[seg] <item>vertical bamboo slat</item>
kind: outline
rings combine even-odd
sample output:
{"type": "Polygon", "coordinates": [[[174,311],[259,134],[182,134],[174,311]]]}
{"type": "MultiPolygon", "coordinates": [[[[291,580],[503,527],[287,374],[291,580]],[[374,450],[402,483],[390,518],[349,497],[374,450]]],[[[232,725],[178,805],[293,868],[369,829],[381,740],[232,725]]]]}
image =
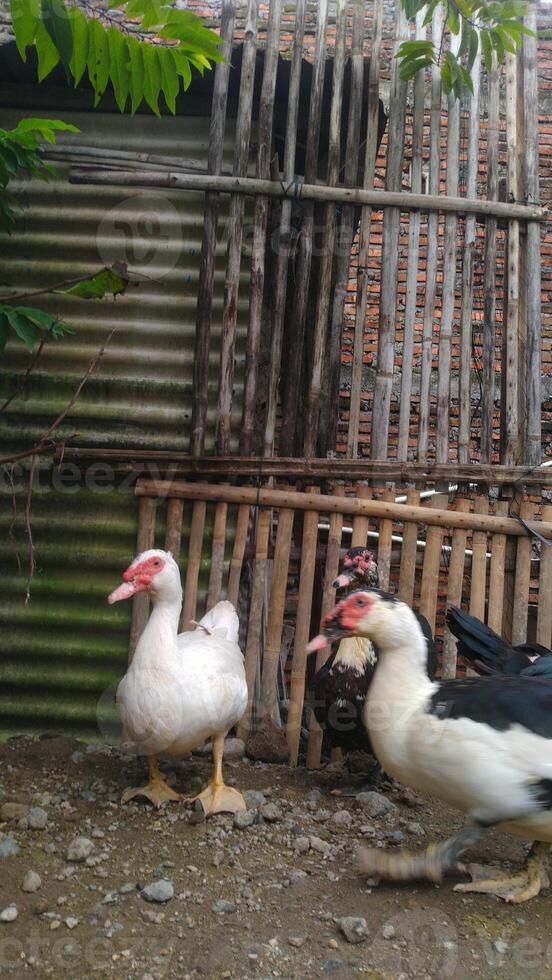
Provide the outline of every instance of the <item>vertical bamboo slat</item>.
{"type": "MultiPolygon", "coordinates": [[[[552,546],[541,545],[539,587],[539,599],[536,638],[537,642],[548,648],[552,648],[552,602],[550,598],[552,594],[552,546]]],[[[543,505],[542,516],[543,521],[552,521],[552,505],[543,505]]]]}
{"type": "Polygon", "coordinates": [[[233,550],[230,565],[227,592],[227,598],[235,607],[237,603],[239,591],[240,581],[248,532],[250,516],[250,506],[247,504],[241,504],[238,509],[234,539],[233,550]]]}
{"type": "MultiPolygon", "coordinates": [[[[430,212],[427,221],[426,274],[423,320],[420,393],[420,412],[418,434],[418,455],[420,460],[426,459],[428,451],[432,363],[432,349],[437,282],[437,253],[439,216],[437,212],[430,212]]],[[[430,144],[429,151],[429,194],[438,194],[440,189],[440,165],[441,95],[440,67],[436,65],[432,67],[431,78],[430,144]]],[[[443,8],[438,4],[433,15],[432,24],[432,37],[435,48],[439,49],[443,33],[443,8]]]]}
{"type": "MultiPolygon", "coordinates": [[[[263,298],[265,282],[265,256],[269,201],[267,195],[256,195],[254,209],[249,310],[249,327],[247,337],[240,448],[243,455],[249,455],[259,447],[254,446],[254,440],[257,394],[257,380],[260,352],[263,298]]],[[[270,162],[272,146],[273,113],[278,57],[282,0],[270,0],[269,15],[265,51],[264,71],[261,89],[257,141],[258,146],[256,175],[259,179],[270,180],[270,162]]]]}
{"type": "MultiPolygon", "coordinates": [[[[245,200],[243,195],[236,194],[231,197],[228,227],[229,231],[219,372],[216,441],[218,455],[229,455],[235,352],[235,340],[236,332],[245,200]]],[[[235,176],[246,176],[248,163],[254,87],[258,7],[256,0],[249,0],[245,30],[236,129],[234,163],[233,172],[235,176]]]]}
{"type": "MultiPolygon", "coordinates": [[[[139,498],[138,506],[137,555],[154,547],[156,508],[156,498],[139,498]]],[[[139,593],[132,599],[132,608],[128,655],[128,662],[131,662],[138,640],[148,620],[150,603],[149,595],[145,593],[139,593]]]]}
{"type": "MultiPolygon", "coordinates": [[[[455,304],[457,252],[457,230],[458,222],[456,212],[446,213],[445,219],[442,297],[439,339],[439,359],[437,403],[436,461],[440,463],[448,462],[449,453],[450,423],[450,396],[452,357],[452,334],[455,304]]],[[[452,91],[448,98],[447,125],[446,172],[446,195],[454,197],[458,197],[459,137],[460,105],[455,95],[452,91]]],[[[454,55],[458,54],[460,34],[451,38],[451,50],[454,55]]]]}
{"type": "MultiPolygon", "coordinates": [[[[408,456],[412,386],[412,372],[411,368],[414,358],[414,342],[418,285],[420,222],[420,212],[416,211],[409,214],[409,228],[406,297],[401,379],[401,390],[399,412],[398,459],[406,460],[408,456]]],[[[411,193],[422,194],[422,164],[425,102],[425,73],[420,71],[414,76],[413,91],[412,145],[411,180],[411,193]]],[[[424,40],[426,31],[423,25],[423,16],[420,11],[416,16],[416,40],[424,40]]]]}
{"type": "Polygon", "coordinates": [[[165,550],[170,551],[177,562],[180,557],[184,506],[184,500],[176,498],[169,498],[167,504],[167,512],[165,542],[165,550]]]}
{"type": "MultiPolygon", "coordinates": [[[[487,534],[483,531],[474,531],[472,537],[472,551],[470,597],[470,614],[483,621],[485,617],[486,580],[487,562],[486,556],[487,552],[487,534]]],[[[489,504],[487,496],[477,495],[474,504],[474,514],[488,514],[489,504]]]]}
{"type": "MultiPolygon", "coordinates": [[[[354,515],[352,522],[352,530],[351,547],[366,547],[369,528],[369,518],[362,515],[354,515]]],[[[356,490],[356,496],[360,499],[369,499],[373,496],[370,487],[363,485],[357,485],[356,490]]]]}
{"type": "MultiPolygon", "coordinates": [[[[306,646],[309,640],[309,636],[318,533],[318,512],[310,511],[304,515],[301,551],[301,563],[297,612],[292,660],[289,705],[286,731],[289,749],[289,765],[297,766],[305,690],[306,668],[306,646]]],[[[320,492],[313,486],[309,492],[320,492]]]]}
{"type": "MultiPolygon", "coordinates": [[[[208,375],[212,303],[220,195],[215,192],[207,192],[205,198],[205,206],[198,290],[195,342],[190,452],[195,456],[201,455],[204,449],[208,401],[208,375]]],[[[221,171],[224,142],[228,86],[235,15],[235,0],[223,0],[221,12],[221,53],[225,60],[217,64],[215,69],[212,110],[210,128],[208,158],[208,173],[218,175],[221,171]]]]}
{"type": "Polygon", "coordinates": [[[258,511],[256,534],[255,560],[249,612],[245,657],[245,668],[248,691],[248,704],[245,712],[237,728],[237,733],[239,737],[245,740],[250,730],[255,688],[255,681],[260,650],[260,644],[268,558],[268,543],[272,512],[270,508],[263,508],[258,511]]]}
{"type": "Polygon", "coordinates": [[[182,617],[182,630],[190,629],[191,621],[196,619],[196,610],[199,574],[200,573],[206,510],[206,501],[194,501],[192,511],[190,533],[188,545],[186,578],[184,588],[184,599],[182,617]]]}
{"type": "MultiPolygon", "coordinates": [[[[511,219],[508,223],[507,258],[507,300],[503,349],[503,415],[504,437],[502,451],[502,462],[508,465],[514,465],[520,461],[518,401],[519,369],[519,282],[520,244],[519,222],[511,219]]],[[[508,169],[508,192],[511,199],[518,201],[520,188],[519,173],[517,109],[517,55],[506,52],[506,129],[508,169]]]]}
{"type": "MultiPolygon", "coordinates": [[[[471,214],[466,216],[462,262],[462,283],[461,306],[460,343],[459,415],[458,457],[460,463],[469,463],[470,420],[471,356],[474,268],[476,237],[476,216],[471,214]]],[[[479,160],[479,102],[480,80],[480,58],[476,57],[471,73],[473,90],[469,98],[469,124],[467,159],[466,197],[474,199],[477,195],[477,175],[479,160]]]]}
{"type": "MultiPolygon", "coordinates": [[[[324,371],[324,382],[321,395],[320,444],[320,455],[324,456],[329,451],[335,450],[337,434],[339,393],[341,369],[341,343],[345,304],[349,282],[351,253],[355,228],[355,209],[353,205],[347,205],[342,208],[340,225],[337,242],[337,252],[334,293],[328,342],[326,348],[324,371]]],[[[353,0],[353,27],[351,51],[351,91],[348,117],[344,175],[344,187],[358,187],[358,180],[364,69],[363,49],[365,0],[353,0]]]]}
{"type": "MultiPolygon", "coordinates": [[[[483,374],[481,416],[481,461],[490,462],[492,454],[492,429],[495,393],[496,298],[497,222],[496,218],[488,217],[485,223],[483,351],[483,374]]],[[[493,53],[493,66],[488,78],[487,168],[487,199],[498,201],[498,169],[500,80],[496,54],[493,53]]]]}
{"type": "MultiPolygon", "coordinates": [[[[418,531],[417,523],[405,521],[403,525],[403,537],[401,553],[399,580],[399,598],[408,605],[412,606],[414,601],[414,595],[418,531]]],[[[420,506],[420,492],[413,488],[408,488],[406,495],[406,504],[412,506],[420,506]]]]}
{"type": "MultiPolygon", "coordinates": [[[[357,455],[361,399],[362,393],[362,375],[366,308],[369,280],[369,271],[368,266],[372,211],[372,206],[363,206],[361,212],[357,268],[356,301],[349,420],[347,446],[347,456],[352,457],[357,455]]],[[[373,187],[376,161],[379,111],[379,79],[382,38],[383,12],[383,0],[373,0],[373,30],[368,83],[368,110],[367,135],[364,164],[363,186],[367,191],[373,187]]]]}
{"type": "MultiPolygon", "coordinates": [[[[512,644],[518,644],[525,643],[527,639],[528,608],[531,568],[532,538],[528,536],[518,537],[517,546],[512,623],[512,644]]],[[[528,500],[522,500],[520,507],[520,516],[526,521],[531,521],[534,517],[534,504],[528,500]]]]}
{"type": "MultiPolygon", "coordinates": [[[[313,342],[311,372],[306,411],[306,420],[304,444],[304,454],[307,458],[316,454],[324,357],[327,341],[327,333],[332,284],[337,222],[335,202],[329,202],[325,208],[324,241],[320,269],[313,342]]],[[[329,187],[335,185],[339,175],[342,98],[345,58],[346,0],[336,0],[336,35],[334,56],[330,118],[328,163],[326,180],[329,187]]]]}
{"type": "MultiPolygon", "coordinates": [[[[386,592],[389,588],[391,562],[392,540],[393,524],[392,520],[382,519],[379,522],[379,534],[377,556],[379,587],[386,592]]],[[[385,489],[383,496],[383,501],[394,502],[395,498],[395,493],[393,489],[385,489]]]]}
{"type": "Polygon", "coordinates": [[[207,602],[207,610],[211,609],[220,599],[222,585],[226,538],[226,525],[228,509],[228,504],[220,502],[216,504],[213,531],[207,602]]]}
{"type": "Polygon", "coordinates": [[[278,516],[278,525],[274,557],[274,573],[272,579],[261,684],[260,707],[261,720],[272,715],[277,699],[277,681],[287,585],[289,560],[292,538],[294,511],[290,508],[280,508],[278,516]]]}
{"type": "MultiPolygon", "coordinates": [[[[388,443],[395,347],[396,311],[400,234],[400,208],[386,208],[384,212],[383,231],[381,284],[377,361],[373,400],[371,454],[373,459],[386,459],[388,455],[388,443]]],[[[407,83],[400,78],[399,62],[395,57],[392,63],[388,147],[385,186],[388,191],[401,191],[403,171],[407,83]]],[[[396,16],[397,27],[395,45],[395,54],[402,43],[409,39],[409,23],[401,4],[396,16]]]]}
{"type": "MultiPolygon", "coordinates": [[[[529,272],[526,283],[526,311],[527,325],[525,375],[526,383],[526,449],[525,460],[528,466],[537,466],[541,459],[541,266],[540,247],[541,229],[537,222],[528,222],[526,236],[526,268],[529,272]]],[[[537,204],[539,200],[538,96],[537,71],[537,37],[525,36],[523,40],[523,78],[525,121],[525,144],[524,159],[525,197],[528,203],[537,204]]],[[[526,17],[526,24],[536,35],[536,2],[531,2],[526,17]]]]}
{"type": "MultiPolygon", "coordinates": [[[[492,534],[491,539],[491,557],[489,583],[488,616],[487,621],[489,626],[501,636],[502,628],[504,599],[506,544],[507,539],[505,534],[492,534]]],[[[496,502],[495,514],[500,515],[508,515],[508,503],[505,499],[496,502]]]]}
{"type": "MultiPolygon", "coordinates": [[[[278,397],[278,385],[280,377],[282,354],[282,346],[287,288],[288,264],[290,249],[291,216],[292,202],[288,199],[284,199],[281,206],[275,293],[272,309],[270,371],[265,436],[264,456],[272,455],[274,443],[278,397]]],[[[301,72],[306,0],[297,0],[295,12],[295,30],[290,77],[284,153],[284,165],[283,174],[286,185],[294,180],[299,102],[299,91],[301,72]]]]}
{"type": "MultiPolygon", "coordinates": [[[[292,456],[295,440],[306,316],[312,261],[314,222],[314,202],[306,200],[303,204],[303,215],[296,264],[296,286],[291,317],[293,328],[289,340],[282,408],[282,422],[280,444],[281,456],[292,456]]],[[[317,7],[317,27],[310,98],[305,168],[305,181],[311,183],[316,182],[323,92],[324,86],[326,29],[328,13],[328,0],[319,0],[317,7]]]]}
{"type": "MultiPolygon", "coordinates": [[[[438,599],[439,579],[443,534],[443,527],[427,527],[420,595],[420,611],[427,619],[433,632],[435,630],[436,616],[438,599]]],[[[431,499],[431,507],[437,508],[446,506],[446,495],[436,493],[431,499]]]]}
{"type": "MultiPolygon", "coordinates": [[[[455,528],[452,533],[451,548],[447,581],[447,606],[453,606],[460,607],[462,602],[462,592],[468,532],[463,529],[455,528]]],[[[455,678],[457,671],[457,648],[456,639],[446,626],[443,641],[442,670],[442,677],[447,678],[455,678]]],[[[468,499],[462,498],[456,498],[454,509],[458,511],[467,513],[470,509],[470,503],[468,499]]]]}
{"type": "MultiPolygon", "coordinates": [[[[338,573],[343,523],[343,515],[338,513],[331,513],[329,520],[328,539],[322,589],[321,618],[335,606],[335,590],[332,584],[338,573]]],[[[320,764],[323,735],[322,731],[313,712],[311,712],[309,727],[309,738],[308,742],[306,764],[309,769],[317,768],[320,764]]],[[[327,647],[317,652],[315,671],[319,671],[330,655],[331,650],[327,647]]],[[[344,488],[341,484],[332,488],[333,495],[344,495],[344,488]]]]}

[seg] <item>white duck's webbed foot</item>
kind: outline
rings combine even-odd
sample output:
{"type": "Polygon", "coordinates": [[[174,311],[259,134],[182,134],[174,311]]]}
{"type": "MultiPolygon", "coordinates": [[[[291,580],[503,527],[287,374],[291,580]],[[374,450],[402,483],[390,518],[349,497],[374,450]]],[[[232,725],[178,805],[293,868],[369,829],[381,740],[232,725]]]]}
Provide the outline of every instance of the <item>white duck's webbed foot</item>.
{"type": "Polygon", "coordinates": [[[473,881],[456,885],[454,890],[465,893],[475,892],[485,894],[494,895],[501,898],[508,903],[519,904],[523,903],[538,895],[542,889],[548,887],[550,883],[549,874],[549,844],[538,842],[533,845],[526,864],[523,870],[515,875],[492,878],[481,877],[481,872],[479,866],[469,866],[465,869],[472,875],[473,881]]]}
{"type": "Polygon", "coordinates": [[[150,779],[147,785],[140,787],[132,787],[125,790],[122,795],[121,802],[126,803],[138,796],[142,796],[150,800],[153,805],[158,808],[166,802],[182,800],[182,795],[171,788],[164,778],[158,767],[154,756],[149,756],[148,758],[150,779]]]}
{"type": "Polygon", "coordinates": [[[246,809],[246,803],[240,792],[225,784],[222,775],[222,761],[224,746],[224,736],[214,736],[213,741],[213,769],[210,781],[204,790],[185,802],[194,802],[198,800],[201,804],[206,815],[222,812],[234,813],[246,809]]]}

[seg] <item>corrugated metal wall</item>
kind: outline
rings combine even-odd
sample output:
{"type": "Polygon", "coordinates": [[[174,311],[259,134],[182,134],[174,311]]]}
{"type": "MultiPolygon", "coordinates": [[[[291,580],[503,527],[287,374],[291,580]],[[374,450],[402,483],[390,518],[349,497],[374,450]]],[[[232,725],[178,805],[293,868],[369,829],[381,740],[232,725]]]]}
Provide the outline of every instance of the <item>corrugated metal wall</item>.
{"type": "MultiPolygon", "coordinates": [[[[31,181],[14,187],[23,192],[28,208],[10,238],[0,236],[1,281],[24,291],[91,273],[117,259],[124,259],[141,282],[115,301],[39,298],[42,307],[57,311],[76,328],[76,335],[48,345],[25,390],[0,417],[0,455],[38,439],[67,401],[98,347],[114,324],[118,325],[108,351],[57,435],[71,438],[73,445],[166,448],[188,448],[196,295],[203,216],[203,195],[160,191],[69,185],[66,164],[58,165],[59,177],[49,183],[31,181]]],[[[26,551],[23,534],[25,495],[24,480],[16,475],[16,523],[9,486],[4,479],[0,501],[0,624],[0,732],[67,728],[93,736],[98,697],[121,673],[125,663],[130,608],[125,603],[108,609],[105,598],[135,550],[136,508],[133,494],[52,486],[45,471],[31,503],[37,563],[30,606],[24,605],[26,551]]],[[[143,114],[133,117],[75,109],[76,95],[58,90],[53,106],[37,91],[35,104],[14,105],[16,90],[0,90],[0,105],[8,99],[11,108],[2,110],[2,127],[9,128],[23,115],[50,115],[77,124],[82,135],[65,139],[82,145],[147,152],[206,162],[209,116],[156,118],[143,114]]],[[[214,305],[212,384],[216,390],[219,330],[222,313],[225,244],[223,211],[214,305]]],[[[1,362],[0,395],[3,402],[29,361],[21,345],[11,344],[1,362]]],[[[239,391],[244,352],[243,330],[239,328],[236,387],[239,391]]],[[[232,122],[227,131],[227,163],[232,163],[232,122]]],[[[163,545],[161,513],[158,544],[163,545]]]]}

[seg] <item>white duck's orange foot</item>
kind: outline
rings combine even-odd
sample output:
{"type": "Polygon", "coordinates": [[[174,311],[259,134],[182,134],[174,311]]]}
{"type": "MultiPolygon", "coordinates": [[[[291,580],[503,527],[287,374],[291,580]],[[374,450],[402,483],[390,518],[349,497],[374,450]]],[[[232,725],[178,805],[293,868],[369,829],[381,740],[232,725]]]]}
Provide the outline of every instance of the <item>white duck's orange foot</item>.
{"type": "Polygon", "coordinates": [[[547,844],[541,842],[534,845],[524,869],[516,875],[493,878],[481,877],[480,865],[468,866],[466,870],[472,875],[473,881],[456,885],[454,890],[465,893],[472,892],[494,895],[509,903],[516,904],[521,904],[535,897],[550,884],[549,873],[549,849],[547,844]]]}
{"type": "Polygon", "coordinates": [[[132,799],[139,796],[147,798],[157,808],[170,801],[182,801],[182,795],[173,790],[163,779],[150,780],[148,784],[142,787],[129,788],[124,791],[121,798],[123,804],[128,802],[132,799]]]}
{"type": "Polygon", "coordinates": [[[223,783],[211,781],[201,793],[185,802],[192,803],[199,800],[206,815],[211,815],[217,813],[226,812],[235,813],[246,809],[246,803],[241,793],[223,783]]]}

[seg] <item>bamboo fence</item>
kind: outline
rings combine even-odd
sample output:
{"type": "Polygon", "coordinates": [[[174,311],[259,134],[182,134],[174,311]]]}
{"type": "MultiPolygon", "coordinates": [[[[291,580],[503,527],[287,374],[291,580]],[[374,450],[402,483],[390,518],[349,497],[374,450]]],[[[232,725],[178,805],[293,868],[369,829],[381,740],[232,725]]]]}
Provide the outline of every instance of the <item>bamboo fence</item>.
{"type": "MultiPolygon", "coordinates": [[[[489,501],[488,494],[457,495],[450,505],[447,495],[438,493],[422,505],[419,491],[409,488],[404,502],[395,502],[400,489],[394,485],[381,492],[359,484],[346,493],[344,486],[331,484],[329,494],[314,484],[299,492],[293,485],[256,487],[180,481],[139,480],[135,491],[139,499],[138,549],[153,545],[157,517],[166,504],[166,544],[181,561],[184,586],[183,629],[224,596],[236,602],[239,588],[242,592],[241,608],[246,629],[245,662],[250,699],[237,733],[246,739],[255,720],[274,714],[277,706],[283,715],[291,765],[305,759],[310,767],[320,765],[324,736],[309,709],[314,672],[323,664],[329,650],[307,659],[304,649],[310,637],[319,631],[319,620],[336,602],[333,586],[343,551],[350,546],[368,545],[377,557],[380,584],[423,613],[442,642],[442,676],[457,675],[456,643],[444,625],[446,605],[462,606],[496,630],[507,633],[509,620],[511,642],[523,643],[528,637],[530,599],[551,594],[552,576],[552,505],[545,504],[537,520],[535,499],[521,498],[518,511],[526,526],[507,513],[504,500],[489,501]],[[285,666],[286,690],[281,689],[279,669],[283,636],[291,634],[293,643],[285,666]],[[189,509],[189,539],[181,555],[180,538],[185,507],[189,509]],[[320,613],[314,616],[317,577],[322,583],[320,613]],[[300,547],[293,547],[293,533],[301,514],[300,547]],[[244,576],[245,561],[252,563],[252,575],[244,576]],[[201,569],[209,569],[208,579],[202,582],[201,569]],[[266,636],[262,633],[263,612],[267,621],[266,636]],[[508,597],[508,579],[513,585],[511,601],[508,597]],[[538,532],[538,540],[527,529],[538,532]]],[[[552,618],[549,602],[532,602],[531,632],[544,646],[552,646],[552,618]]],[[[132,643],[148,615],[141,595],[134,598],[132,643]]]]}
{"type": "MultiPolygon", "coordinates": [[[[236,3],[224,0],[221,17],[222,50],[227,60],[216,65],[206,172],[180,161],[123,152],[111,163],[103,151],[82,153],[70,175],[73,181],[200,191],[206,196],[199,280],[189,450],[195,459],[204,454],[209,420],[217,455],[322,457],[337,450],[353,460],[360,453],[375,461],[408,460],[446,464],[474,462],[536,466],[540,457],[540,224],[545,215],[538,202],[536,39],[525,38],[521,52],[487,74],[478,59],[472,69],[473,92],[460,102],[442,94],[438,67],[404,82],[393,54],[406,38],[427,36],[453,50],[459,39],[443,34],[443,11],[438,5],[429,26],[408,21],[398,3],[394,14],[383,1],[337,0],[330,18],[328,0],[316,4],[316,31],[308,101],[304,101],[306,2],[297,0],[285,112],[279,111],[279,152],[275,147],[275,100],[281,63],[282,32],[291,28],[281,0],[269,0],[266,22],[260,20],[258,3],[247,0],[232,173],[222,172],[232,47],[236,39],[236,3]],[[223,198],[229,198],[228,238],[220,336],[212,337],[218,217],[223,198]],[[244,210],[247,196],[253,198],[251,265],[244,276],[244,210]],[[297,170],[298,132],[308,117],[303,172],[297,170]],[[238,323],[238,306],[248,291],[248,325],[238,323]],[[475,371],[479,342],[482,348],[482,383],[477,393],[475,371]],[[391,74],[385,139],[382,125],[389,64],[391,74]],[[236,355],[239,330],[244,334],[245,358],[236,355]],[[499,160],[506,161],[506,188],[499,181],[499,160]],[[208,378],[218,370],[217,390],[208,378]],[[366,312],[375,301],[378,316],[366,312]]],[[[535,26],[535,11],[532,6],[526,23],[535,26]]]]}

